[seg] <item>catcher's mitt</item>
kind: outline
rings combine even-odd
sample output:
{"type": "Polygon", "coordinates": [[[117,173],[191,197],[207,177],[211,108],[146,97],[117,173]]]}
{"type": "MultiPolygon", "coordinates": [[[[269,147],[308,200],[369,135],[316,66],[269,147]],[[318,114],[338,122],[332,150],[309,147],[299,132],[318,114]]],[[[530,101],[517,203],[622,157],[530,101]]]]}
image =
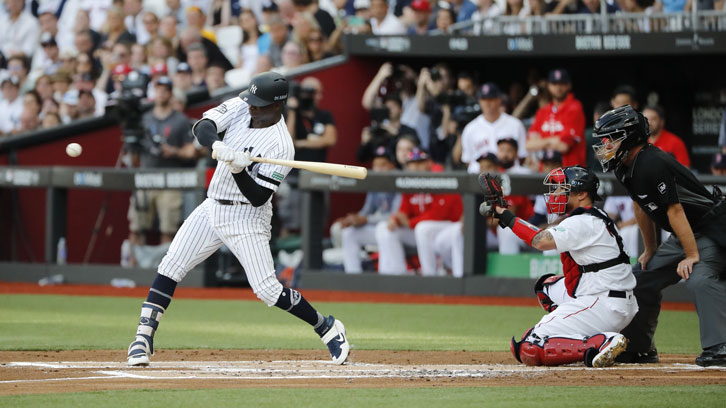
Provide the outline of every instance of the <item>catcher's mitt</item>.
{"type": "Polygon", "coordinates": [[[507,203],[503,196],[503,194],[499,177],[495,175],[480,173],[478,179],[479,182],[484,194],[484,201],[480,206],[480,214],[487,216],[494,216],[494,206],[507,207],[507,203]]]}

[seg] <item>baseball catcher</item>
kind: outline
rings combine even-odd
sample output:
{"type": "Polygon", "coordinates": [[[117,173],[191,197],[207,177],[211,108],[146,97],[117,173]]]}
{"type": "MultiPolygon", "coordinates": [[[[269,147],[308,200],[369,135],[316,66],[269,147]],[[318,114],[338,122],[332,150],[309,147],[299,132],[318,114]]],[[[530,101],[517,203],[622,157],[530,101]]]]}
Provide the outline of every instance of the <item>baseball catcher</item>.
{"type": "Polygon", "coordinates": [[[636,284],[628,258],[623,249],[622,240],[612,220],[601,210],[593,206],[593,202],[602,200],[597,193],[599,182],[597,177],[585,167],[573,166],[553,169],[543,180],[550,190],[545,196],[548,213],[567,216],[560,224],[542,230],[517,217],[507,209],[498,180],[490,175],[481,175],[479,179],[486,198],[479,208],[482,215],[495,218],[503,228],[509,228],[527,244],[538,250],[556,250],[560,252],[564,275],[543,275],[535,283],[535,292],[542,307],[548,313],[533,327],[527,330],[518,342],[513,336],[510,350],[519,362],[533,366],[544,365],[551,366],[583,361],[588,367],[605,367],[613,365],[615,357],[626,349],[628,340],[619,333],[632,320],[638,309],[632,290],[636,284]]]}

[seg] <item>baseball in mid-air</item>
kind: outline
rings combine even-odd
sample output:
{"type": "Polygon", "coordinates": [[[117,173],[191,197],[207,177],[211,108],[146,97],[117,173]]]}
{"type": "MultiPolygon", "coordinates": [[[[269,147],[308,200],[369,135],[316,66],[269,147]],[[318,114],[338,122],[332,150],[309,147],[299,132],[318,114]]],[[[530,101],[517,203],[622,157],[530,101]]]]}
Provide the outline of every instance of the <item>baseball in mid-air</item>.
{"type": "Polygon", "coordinates": [[[68,156],[73,157],[78,157],[82,152],[82,148],[80,144],[76,143],[69,143],[66,147],[66,152],[68,156]]]}

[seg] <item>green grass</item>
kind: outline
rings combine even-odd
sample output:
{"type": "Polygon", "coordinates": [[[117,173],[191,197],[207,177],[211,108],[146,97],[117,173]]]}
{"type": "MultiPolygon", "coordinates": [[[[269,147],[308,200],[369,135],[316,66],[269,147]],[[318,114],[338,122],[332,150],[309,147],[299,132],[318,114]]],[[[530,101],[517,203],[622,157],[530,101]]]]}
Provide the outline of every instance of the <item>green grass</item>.
{"type": "MultiPolygon", "coordinates": [[[[517,307],[344,303],[320,303],[316,305],[322,313],[331,313],[344,322],[352,343],[356,349],[503,351],[509,350],[509,337],[520,335],[539,320],[544,312],[535,307],[517,307]]],[[[142,299],[103,297],[86,297],[35,295],[2,295],[0,299],[0,350],[126,349],[134,334],[142,299]]],[[[269,308],[260,302],[247,301],[175,299],[162,321],[154,343],[160,348],[318,349],[322,346],[307,324],[275,308],[269,308]]],[[[660,353],[700,353],[696,312],[665,311],[661,315],[656,340],[660,353]]]]}
{"type": "Polygon", "coordinates": [[[431,407],[444,408],[537,406],[576,407],[626,407],[631,408],[656,406],[660,408],[696,406],[701,407],[722,407],[726,393],[726,387],[719,386],[625,387],[539,387],[498,387],[370,389],[244,389],[188,390],[162,390],[116,391],[0,397],[0,407],[26,407],[49,406],[55,407],[122,406],[151,408],[156,407],[279,407],[293,405],[297,408],[308,407],[330,408],[379,407],[389,406],[404,407],[431,407]]]}

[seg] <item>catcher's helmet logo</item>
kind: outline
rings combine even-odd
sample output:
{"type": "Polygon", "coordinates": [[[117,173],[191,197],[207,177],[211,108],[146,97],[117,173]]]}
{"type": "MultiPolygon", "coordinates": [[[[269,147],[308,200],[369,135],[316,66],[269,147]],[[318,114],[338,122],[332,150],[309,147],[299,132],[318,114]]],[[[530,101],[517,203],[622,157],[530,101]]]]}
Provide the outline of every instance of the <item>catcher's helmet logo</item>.
{"type": "Polygon", "coordinates": [[[664,182],[661,182],[657,187],[658,191],[662,194],[665,194],[666,190],[666,186],[664,182]]]}
{"type": "Polygon", "coordinates": [[[250,91],[252,94],[256,94],[257,88],[258,87],[254,84],[250,86],[250,91]]]}

